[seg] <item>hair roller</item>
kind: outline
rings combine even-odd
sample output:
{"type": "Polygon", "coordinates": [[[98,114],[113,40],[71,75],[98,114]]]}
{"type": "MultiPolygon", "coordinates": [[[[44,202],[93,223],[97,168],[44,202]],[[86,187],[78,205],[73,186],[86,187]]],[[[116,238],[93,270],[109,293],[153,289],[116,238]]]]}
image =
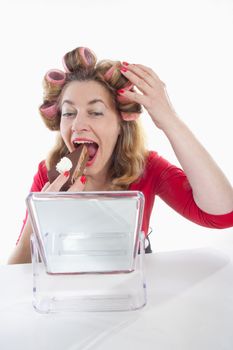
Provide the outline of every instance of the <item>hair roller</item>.
{"type": "Polygon", "coordinates": [[[45,78],[47,82],[53,85],[55,85],[62,86],[65,82],[66,78],[66,74],[62,71],[61,70],[53,69],[54,70],[49,70],[46,74],[45,78]]]}
{"type": "Polygon", "coordinates": [[[120,113],[123,120],[128,121],[133,121],[139,118],[140,117],[140,113],[132,112],[122,112],[120,113]]]}
{"type": "Polygon", "coordinates": [[[105,80],[108,81],[110,80],[112,76],[114,71],[116,68],[114,65],[112,66],[105,72],[104,77],[105,80]]]}
{"type": "Polygon", "coordinates": [[[70,73],[70,72],[66,65],[65,58],[68,54],[67,53],[64,57],[63,55],[62,62],[63,66],[66,73],[70,73]]]}
{"type": "Polygon", "coordinates": [[[102,72],[103,78],[106,81],[117,90],[121,88],[126,84],[128,83],[128,80],[121,74],[120,70],[120,66],[121,66],[120,62],[114,61],[111,65],[104,73],[104,71],[102,72]]]}
{"type": "Polygon", "coordinates": [[[73,72],[81,68],[94,68],[94,67],[96,63],[96,57],[94,53],[88,48],[83,47],[79,47],[65,54],[63,58],[63,65],[67,73],[68,72],[73,72]]]}
{"type": "Polygon", "coordinates": [[[96,62],[96,58],[94,54],[91,50],[87,48],[82,47],[80,48],[79,49],[80,55],[83,60],[84,64],[84,65],[93,67],[94,66],[96,62]]]}
{"type": "Polygon", "coordinates": [[[43,81],[44,95],[44,101],[47,101],[52,102],[57,99],[57,98],[61,91],[66,81],[66,73],[60,70],[54,69],[53,70],[49,70],[46,74],[43,81]]]}
{"type": "Polygon", "coordinates": [[[55,102],[44,102],[39,108],[41,115],[45,118],[51,120],[55,119],[57,115],[58,110],[57,103],[55,102]]]}

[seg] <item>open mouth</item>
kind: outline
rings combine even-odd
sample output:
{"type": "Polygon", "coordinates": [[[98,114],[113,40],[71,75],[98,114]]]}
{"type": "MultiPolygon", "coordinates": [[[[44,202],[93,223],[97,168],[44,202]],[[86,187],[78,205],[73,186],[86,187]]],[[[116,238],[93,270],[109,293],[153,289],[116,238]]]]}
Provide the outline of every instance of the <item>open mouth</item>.
{"type": "Polygon", "coordinates": [[[76,149],[79,147],[81,146],[79,145],[85,144],[85,145],[87,148],[89,156],[87,164],[87,166],[89,166],[93,164],[94,160],[96,157],[98,151],[99,145],[95,142],[91,140],[83,140],[75,139],[74,141],[73,139],[73,144],[76,149]]]}

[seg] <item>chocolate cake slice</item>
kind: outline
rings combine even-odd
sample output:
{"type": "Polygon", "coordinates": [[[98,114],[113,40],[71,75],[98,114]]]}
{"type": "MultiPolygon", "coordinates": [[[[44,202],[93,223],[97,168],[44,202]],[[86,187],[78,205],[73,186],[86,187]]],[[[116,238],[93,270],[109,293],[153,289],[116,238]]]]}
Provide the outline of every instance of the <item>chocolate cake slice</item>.
{"type": "MultiPolygon", "coordinates": [[[[72,168],[68,169],[70,173],[70,175],[66,182],[59,191],[67,191],[69,188],[75,181],[78,177],[82,176],[84,170],[89,157],[88,151],[86,145],[82,144],[84,145],[79,146],[76,150],[61,159],[64,160],[63,158],[68,158],[72,163],[72,168]]],[[[57,165],[52,168],[48,171],[48,178],[50,183],[51,183],[58,177],[61,172],[57,171],[59,163],[57,165]]]]}

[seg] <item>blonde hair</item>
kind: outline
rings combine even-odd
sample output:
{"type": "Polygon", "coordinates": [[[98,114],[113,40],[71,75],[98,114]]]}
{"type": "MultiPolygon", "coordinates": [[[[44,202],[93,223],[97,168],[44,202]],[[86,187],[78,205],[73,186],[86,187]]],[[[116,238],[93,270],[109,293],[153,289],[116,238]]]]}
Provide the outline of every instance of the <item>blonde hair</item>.
{"type": "MultiPolygon", "coordinates": [[[[60,121],[61,117],[60,102],[65,88],[72,81],[95,81],[101,84],[109,93],[112,99],[114,105],[119,114],[122,112],[125,114],[138,113],[139,115],[142,111],[141,105],[123,98],[119,98],[116,90],[124,88],[134,91],[134,89],[127,79],[120,73],[121,62],[117,61],[103,60],[97,63],[95,55],[91,50],[84,48],[76,48],[64,56],[64,65],[67,71],[65,75],[64,83],[59,85],[48,79],[46,74],[43,81],[44,91],[44,96],[43,103],[39,108],[41,116],[47,127],[51,130],[57,130],[58,133],[55,145],[49,153],[46,161],[46,165],[48,169],[57,164],[58,161],[69,152],[60,134],[60,121]],[[53,113],[47,114],[46,111],[47,105],[50,110],[53,106],[53,113]]],[[[127,121],[120,118],[120,134],[113,152],[109,172],[112,190],[122,190],[127,189],[130,184],[135,181],[142,175],[145,165],[145,161],[148,153],[145,148],[145,143],[143,130],[139,120],[127,121]]]]}

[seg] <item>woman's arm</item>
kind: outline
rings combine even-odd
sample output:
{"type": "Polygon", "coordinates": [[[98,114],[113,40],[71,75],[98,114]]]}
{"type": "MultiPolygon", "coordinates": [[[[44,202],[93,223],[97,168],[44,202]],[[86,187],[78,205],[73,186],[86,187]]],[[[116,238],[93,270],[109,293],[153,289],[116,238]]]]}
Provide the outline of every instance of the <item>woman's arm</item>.
{"type": "MultiPolygon", "coordinates": [[[[29,216],[28,216],[24,227],[20,236],[20,239],[8,261],[8,264],[31,263],[30,241],[30,237],[32,232],[32,227],[31,225],[29,216]]],[[[64,174],[60,174],[54,181],[52,184],[46,183],[42,189],[41,191],[46,192],[58,192],[63,185],[64,185],[67,180],[67,178],[64,174]]],[[[81,191],[83,190],[85,186],[78,178],[75,182],[70,188],[69,191],[81,191]]]]}
{"type": "Polygon", "coordinates": [[[233,210],[233,190],[231,185],[221,170],[208,153],[181,119],[177,115],[170,101],[166,91],[165,85],[151,69],[142,65],[128,65],[126,72],[125,69],[121,72],[139,89],[142,94],[125,90],[124,95],[132,100],[141,104],[145,107],[152,119],[155,125],[163,131],[167,137],[183,169],[186,174],[193,191],[193,196],[196,203],[202,210],[208,213],[217,215],[229,213],[233,210]]]}
{"type": "Polygon", "coordinates": [[[22,232],[21,237],[13,252],[8,260],[8,264],[30,263],[31,262],[30,243],[30,238],[32,231],[32,229],[29,217],[28,217],[25,225],[22,232]]]}
{"type": "Polygon", "coordinates": [[[164,132],[168,138],[175,153],[187,177],[192,188],[194,200],[198,206],[200,208],[204,211],[211,214],[223,214],[231,212],[233,209],[233,190],[231,185],[221,170],[209,154],[196,138],[186,125],[174,114],[173,121],[168,125],[163,127],[164,132]]]}

